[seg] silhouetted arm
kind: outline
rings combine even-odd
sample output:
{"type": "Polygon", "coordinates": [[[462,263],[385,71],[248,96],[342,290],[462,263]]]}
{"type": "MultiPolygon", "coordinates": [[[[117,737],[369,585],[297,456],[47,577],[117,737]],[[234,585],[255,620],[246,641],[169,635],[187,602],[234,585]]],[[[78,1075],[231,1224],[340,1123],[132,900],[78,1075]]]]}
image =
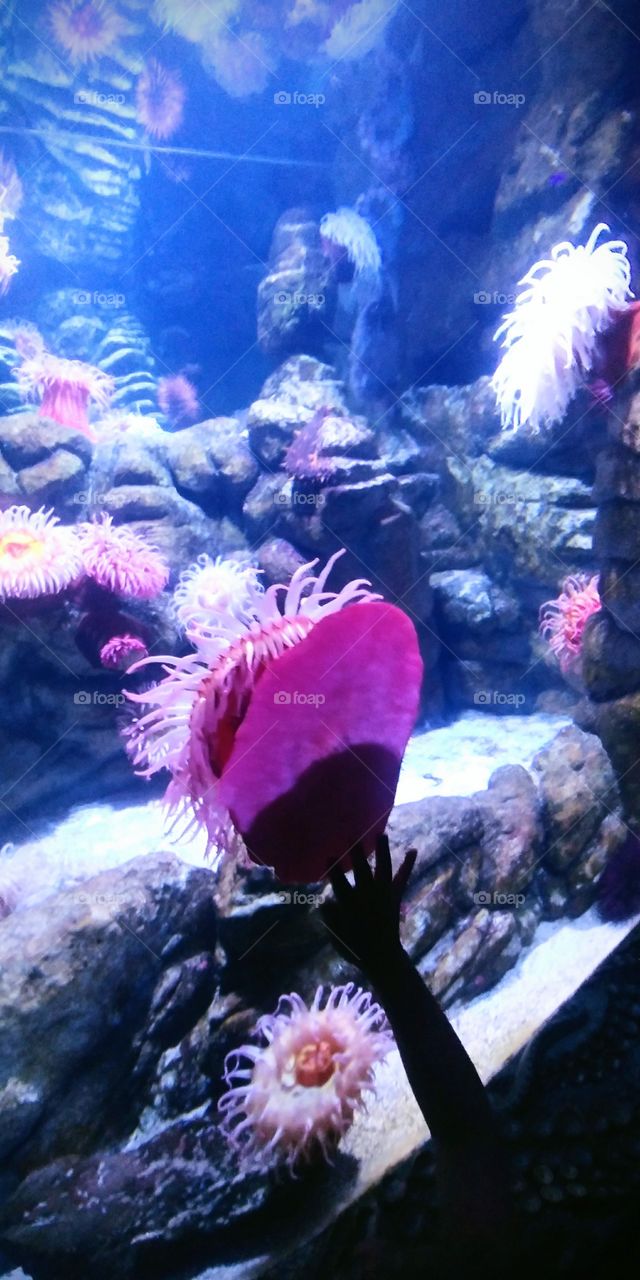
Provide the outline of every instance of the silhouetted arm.
{"type": "Polygon", "coordinates": [[[330,876],[335,897],[322,908],[325,922],[341,955],[362,969],[386,1011],[412,1089],[432,1135],[436,1151],[438,1177],[443,1207],[451,1225],[468,1238],[492,1240],[509,1218],[506,1170],[496,1124],[483,1084],[462,1043],[400,943],[399,926],[401,900],[416,859],[415,851],[408,853],[394,878],[387,837],[381,837],[377,844],[375,872],[370,867],[361,848],[352,852],[355,882],[353,887],[340,870],[330,876]]]}

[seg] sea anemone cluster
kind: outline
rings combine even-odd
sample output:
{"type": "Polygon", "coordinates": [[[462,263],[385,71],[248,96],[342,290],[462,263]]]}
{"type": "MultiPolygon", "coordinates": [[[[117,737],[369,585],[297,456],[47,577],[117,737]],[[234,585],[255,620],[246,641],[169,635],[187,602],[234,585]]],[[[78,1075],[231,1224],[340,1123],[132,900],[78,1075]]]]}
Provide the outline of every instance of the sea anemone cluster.
{"type": "Polygon", "coordinates": [[[101,587],[115,595],[143,600],[152,599],[165,588],[169,575],[169,567],[159,551],[134,531],[125,526],[114,526],[111,515],[103,514],[100,518],[78,525],[77,532],[85,574],[101,587]]]}
{"type": "Polygon", "coordinates": [[[19,367],[16,374],[22,396],[27,400],[40,401],[40,416],[49,417],[60,424],[80,432],[93,442],[98,438],[89,421],[89,408],[92,403],[100,410],[108,408],[114,387],[114,380],[100,369],[78,360],[70,360],[53,355],[43,349],[28,357],[19,367]]]}
{"type": "Polygon", "coordinates": [[[353,269],[356,277],[367,276],[377,278],[381,269],[381,258],[380,249],[374,232],[369,222],[350,207],[341,207],[337,211],[325,214],[320,223],[320,234],[323,247],[328,256],[333,257],[336,249],[347,258],[353,269]]]}
{"type": "Polygon", "coordinates": [[[610,229],[603,223],[596,225],[584,247],[564,242],[553,247],[549,258],[537,262],[519,283],[525,286],[517,296],[513,311],[505,318],[495,334],[496,340],[501,339],[505,352],[494,376],[493,383],[503,428],[518,428],[527,422],[535,432],[544,424],[554,424],[562,419],[571,401],[593,366],[600,337],[627,306],[630,296],[630,267],[626,244],[618,239],[598,243],[601,233],[610,229]]]}
{"type": "Polygon", "coordinates": [[[34,513],[27,506],[14,506],[0,513],[0,600],[34,598],[57,594],[79,581],[85,573],[79,543],[73,528],[61,526],[56,516],[50,511],[40,510],[34,513]]]}
{"type": "Polygon", "coordinates": [[[580,656],[585,626],[590,617],[601,610],[601,602],[598,587],[598,575],[590,576],[579,574],[567,578],[558,597],[542,605],[540,612],[540,633],[548,641],[550,650],[556,658],[562,671],[567,672],[580,656]]]}
{"type": "MultiPolygon", "coordinates": [[[[130,755],[139,773],[147,778],[166,768],[172,776],[165,798],[173,815],[187,819],[187,828],[204,827],[210,850],[234,848],[235,836],[229,813],[217,795],[217,785],[232,749],[235,735],[247,712],[255,686],[265,667],[294,646],[299,645],[320,622],[352,603],[376,599],[361,580],[348,583],[338,594],[325,590],[328,576],[342,552],[337,552],[316,577],[311,572],[317,561],[301,566],[293,575],[289,586],[273,585],[263,592],[248,574],[239,590],[247,592],[240,608],[226,607],[196,621],[192,614],[192,599],[200,607],[198,588],[204,577],[194,572],[181,584],[179,600],[195,652],[184,657],[167,656],[152,659],[163,664],[167,676],[148,692],[127,694],[131,701],[149,709],[127,729],[130,755]]],[[[229,592],[223,605],[237,605],[238,597],[229,592]]],[[[149,659],[133,665],[131,672],[142,670],[149,659]]],[[[235,571],[227,570],[227,581],[235,571]]]]}
{"type": "Polygon", "coordinates": [[[56,0],[49,5],[47,16],[49,28],[58,47],[76,64],[91,62],[111,53],[126,30],[126,23],[116,6],[111,0],[56,0]]]}
{"type": "Polygon", "coordinates": [[[327,991],[319,986],[309,1008],[295,992],[281,997],[275,1014],[261,1016],[255,1029],[260,1045],[246,1045],[226,1055],[224,1079],[228,1089],[219,1102],[223,1133],[244,1164],[264,1168],[281,1162],[295,1172],[296,1167],[320,1154],[329,1160],[342,1137],[348,1132],[358,1111],[364,1107],[364,1094],[375,1092],[374,1069],[392,1049],[393,1040],[382,1010],[369,993],[350,983],[327,991]]]}
{"type": "Polygon", "coordinates": [[[183,122],[186,97],[186,92],[180,73],[166,66],[154,57],[150,57],[138,80],[136,88],[136,118],[150,137],[161,142],[166,142],[177,132],[183,122]]]}

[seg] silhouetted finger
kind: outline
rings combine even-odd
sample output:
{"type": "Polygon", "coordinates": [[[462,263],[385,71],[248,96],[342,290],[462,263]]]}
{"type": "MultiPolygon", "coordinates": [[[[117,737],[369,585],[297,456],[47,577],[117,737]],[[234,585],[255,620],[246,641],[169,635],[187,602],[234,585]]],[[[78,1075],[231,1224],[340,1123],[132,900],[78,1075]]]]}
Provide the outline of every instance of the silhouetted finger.
{"type": "Polygon", "coordinates": [[[376,844],[375,881],[384,884],[390,884],[392,881],[392,866],[389,842],[387,836],[383,834],[378,837],[376,844]]]}
{"type": "Polygon", "coordinates": [[[356,884],[356,888],[361,889],[371,884],[373,880],[373,874],[362,845],[359,844],[351,850],[351,858],[356,884]]]}
{"type": "MultiPolygon", "coordinates": [[[[354,892],[353,888],[347,880],[343,871],[338,866],[330,872],[329,877],[333,892],[338,903],[343,906],[348,907],[354,892]]],[[[333,905],[328,902],[327,906],[333,905]]]]}
{"type": "Polygon", "coordinates": [[[417,856],[417,850],[414,849],[407,852],[400,867],[393,880],[393,884],[396,900],[399,904],[403,896],[415,864],[417,856]]]}

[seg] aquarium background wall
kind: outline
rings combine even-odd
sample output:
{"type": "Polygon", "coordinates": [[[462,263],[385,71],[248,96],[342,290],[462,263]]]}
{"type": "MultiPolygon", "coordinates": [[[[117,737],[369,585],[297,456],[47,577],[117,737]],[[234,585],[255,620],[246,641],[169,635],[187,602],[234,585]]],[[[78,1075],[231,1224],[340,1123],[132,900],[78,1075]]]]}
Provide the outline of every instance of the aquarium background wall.
{"type": "MultiPolygon", "coordinates": [[[[340,1153],[337,1171],[274,1187],[265,1171],[239,1172],[216,1118],[225,1059],[289,990],[310,1002],[317,987],[356,981],[358,972],[334,952],[320,916],[327,887],[304,875],[283,893],[271,871],[234,858],[218,866],[161,816],[167,771],[136,769],[130,745],[135,704],[189,648],[183,585],[203,563],[270,588],[339,553],[327,587],[336,592],[359,580],[412,621],[424,667],[419,709],[389,826],[394,858],[411,846],[419,851],[403,923],[405,947],[440,1001],[469,1022],[486,1079],[516,1054],[623,936],[636,909],[640,699],[638,350],[631,341],[613,386],[596,369],[559,420],[502,425],[493,377],[501,354],[495,334],[530,269],[563,242],[583,246],[600,222],[627,245],[632,290],[639,291],[639,18],[634,0],[449,0],[10,0],[0,6],[0,1155],[0,1264],[32,1276],[211,1276],[228,1263],[260,1276],[336,1219],[426,1139],[392,1069],[370,1138],[340,1153]],[[559,949],[533,973],[509,1035],[473,1009],[521,970],[540,939],[559,949]],[[628,860],[605,925],[595,910],[602,872],[620,849],[628,860]]],[[[559,1196],[571,1237],[571,1192],[559,1196]]],[[[344,1230],[364,1232],[357,1206],[344,1230]]]]}

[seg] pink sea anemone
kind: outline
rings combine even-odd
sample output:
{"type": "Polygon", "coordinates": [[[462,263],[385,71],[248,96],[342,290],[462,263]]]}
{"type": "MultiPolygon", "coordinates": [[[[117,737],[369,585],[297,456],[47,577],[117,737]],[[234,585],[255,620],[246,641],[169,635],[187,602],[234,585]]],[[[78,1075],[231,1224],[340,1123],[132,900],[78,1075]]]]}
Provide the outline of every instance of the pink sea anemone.
{"type": "Polygon", "coordinates": [[[580,656],[585,626],[589,618],[602,608],[598,588],[598,575],[590,576],[579,574],[567,578],[558,597],[542,605],[540,612],[540,633],[548,641],[550,650],[555,656],[562,671],[566,672],[580,656]]]}
{"type": "MultiPolygon", "coordinates": [[[[265,668],[288,649],[299,644],[324,619],[354,601],[375,600],[364,581],[352,581],[338,593],[325,591],[326,582],[339,555],[338,551],[316,577],[310,573],[318,561],[299,567],[288,586],[274,585],[264,592],[255,591],[245,617],[237,617],[227,610],[192,628],[189,637],[196,651],[185,657],[162,656],[152,660],[163,664],[167,676],[150,691],[127,694],[131,701],[150,708],[126,730],[131,758],[142,776],[148,777],[165,768],[173,775],[166,794],[166,802],[176,818],[185,818],[190,829],[205,827],[209,848],[222,850],[234,847],[234,833],[227,811],[216,798],[217,785],[257,682],[265,668]]],[[[131,668],[131,674],[143,668],[152,659],[146,659],[131,668]]]]}
{"type": "Polygon", "coordinates": [[[73,63],[79,64],[95,60],[110,53],[124,32],[126,25],[124,20],[110,0],[56,0],[48,9],[49,26],[57,44],[69,57],[73,63]]]}
{"type": "MultiPolygon", "coordinates": [[[[127,730],[130,754],[141,775],[149,777],[164,767],[173,775],[165,799],[176,820],[186,818],[186,831],[204,828],[210,852],[235,851],[241,837],[255,863],[272,867],[281,882],[320,880],[336,865],[349,866],[350,850],[361,841],[368,853],[385,827],[394,799],[403,754],[417,714],[422,671],[416,633],[408,617],[394,606],[379,603],[364,581],[349,582],[338,594],[326,591],[326,583],[339,551],[317,577],[310,574],[317,561],[296,570],[288,588],[274,586],[254,596],[244,619],[227,612],[191,629],[189,637],[197,652],[184,658],[159,657],[167,676],[151,690],[127,695],[148,710],[127,730]]],[[[145,668],[147,659],[131,668],[133,673],[145,668]]]]}
{"type": "Polygon", "coordinates": [[[55,595],[77,582],[84,575],[79,543],[73,529],[59,525],[57,517],[43,509],[33,513],[27,506],[14,506],[0,513],[0,599],[35,598],[46,595],[55,595]]]}
{"type": "Polygon", "coordinates": [[[169,567],[159,551],[142,536],[126,526],[114,526],[111,515],[104,514],[100,517],[77,527],[85,573],[103,588],[115,594],[142,599],[151,599],[158,595],[165,587],[169,577],[169,567]]]}
{"type": "Polygon", "coordinates": [[[199,413],[199,401],[195,387],[184,374],[164,376],[159,380],[157,391],[158,404],[162,413],[168,418],[174,427],[184,426],[187,421],[195,421],[199,413]]]}
{"type": "Polygon", "coordinates": [[[327,991],[320,986],[309,1009],[296,993],[280,997],[276,1013],[259,1018],[255,1031],[263,1042],[258,1046],[247,1045],[226,1055],[224,1079],[229,1088],[219,1101],[223,1133],[246,1165],[264,1167],[284,1162],[291,1170],[320,1154],[330,1160],[341,1138],[348,1132],[358,1111],[364,1108],[364,1094],[375,1092],[374,1070],[394,1045],[383,1011],[369,993],[351,983],[327,991]]]}
{"type": "Polygon", "coordinates": [[[349,868],[352,849],[359,843],[369,855],[386,826],[394,802],[404,752],[418,713],[422,666],[416,632],[409,618],[398,608],[385,602],[364,600],[354,609],[346,609],[323,619],[302,642],[281,655],[262,672],[236,734],[218,786],[218,798],[255,863],[272,867],[282,883],[321,880],[335,867],[349,868]]]}
{"type": "Polygon", "coordinates": [[[62,425],[78,431],[95,443],[96,434],[89,421],[89,407],[91,403],[103,410],[108,407],[114,386],[114,380],[98,368],[77,360],[70,360],[42,351],[23,362],[16,373],[21,392],[25,399],[40,400],[40,416],[50,418],[62,425]]]}
{"type": "Polygon", "coordinates": [[[175,134],[183,122],[186,97],[186,91],[179,73],[169,68],[154,58],[150,58],[138,80],[136,91],[136,112],[138,121],[150,136],[161,141],[166,141],[175,134]]]}
{"type": "Polygon", "coordinates": [[[135,660],[140,660],[148,655],[147,645],[140,637],[130,634],[114,636],[101,647],[100,654],[100,662],[105,668],[115,670],[124,670],[135,660]]]}

